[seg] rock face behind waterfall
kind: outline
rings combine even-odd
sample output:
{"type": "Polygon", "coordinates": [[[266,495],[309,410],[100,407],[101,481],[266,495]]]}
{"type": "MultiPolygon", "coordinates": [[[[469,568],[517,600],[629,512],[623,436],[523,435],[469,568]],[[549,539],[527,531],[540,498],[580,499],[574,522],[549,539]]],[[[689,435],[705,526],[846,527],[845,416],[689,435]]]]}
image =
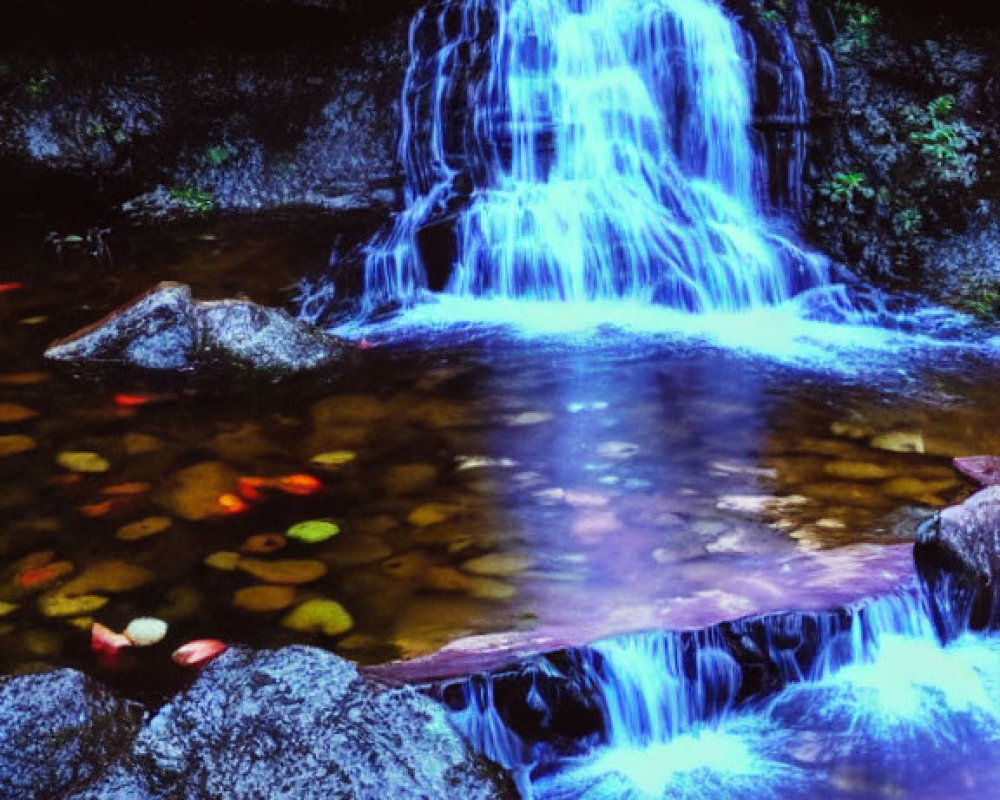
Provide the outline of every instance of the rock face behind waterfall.
{"type": "Polygon", "coordinates": [[[291,800],[387,800],[391,798],[460,798],[464,800],[500,800],[517,796],[498,772],[471,754],[438,705],[408,688],[394,689],[361,677],[350,662],[314,648],[292,647],[277,651],[252,652],[233,648],[209,665],[190,689],[167,703],[136,732],[126,713],[111,714],[117,703],[72,670],[62,670],[45,675],[14,678],[0,685],[0,786],[5,800],[291,800]],[[33,710],[45,719],[44,732],[36,720],[24,711],[33,710]],[[53,696],[45,686],[65,687],[53,696]],[[91,688],[74,695],[73,687],[91,688]]]}
{"type": "Polygon", "coordinates": [[[48,359],[86,366],[141,369],[159,372],[202,372],[223,373],[235,370],[275,378],[336,363],[347,351],[347,345],[342,341],[291,317],[284,310],[269,308],[241,299],[206,302],[195,301],[187,285],[164,281],[145,294],[96,323],[52,344],[45,353],[48,359]]]}

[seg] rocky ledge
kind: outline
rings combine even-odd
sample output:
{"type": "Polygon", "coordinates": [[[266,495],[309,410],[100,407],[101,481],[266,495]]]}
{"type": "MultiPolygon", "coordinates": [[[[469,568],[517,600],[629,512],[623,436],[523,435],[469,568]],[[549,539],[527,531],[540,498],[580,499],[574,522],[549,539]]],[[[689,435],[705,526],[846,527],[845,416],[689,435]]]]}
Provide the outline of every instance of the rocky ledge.
{"type": "Polygon", "coordinates": [[[395,688],[361,676],[353,664],[325,651],[306,647],[291,647],[276,651],[229,650],[207,666],[191,687],[154,713],[116,697],[76,671],[67,669],[0,680],[0,782],[5,800],[201,800],[224,797],[228,800],[361,800],[391,798],[455,798],[486,800],[517,797],[507,778],[486,761],[473,756],[438,704],[410,688],[395,688]]]}
{"type": "Polygon", "coordinates": [[[148,292],[90,326],[52,344],[45,352],[46,358],[86,368],[125,368],[163,373],[196,373],[202,377],[235,372],[255,375],[274,380],[336,364],[350,351],[347,343],[292,317],[283,310],[265,307],[244,299],[229,299],[211,302],[195,301],[188,285],[164,281],[148,292]]]}

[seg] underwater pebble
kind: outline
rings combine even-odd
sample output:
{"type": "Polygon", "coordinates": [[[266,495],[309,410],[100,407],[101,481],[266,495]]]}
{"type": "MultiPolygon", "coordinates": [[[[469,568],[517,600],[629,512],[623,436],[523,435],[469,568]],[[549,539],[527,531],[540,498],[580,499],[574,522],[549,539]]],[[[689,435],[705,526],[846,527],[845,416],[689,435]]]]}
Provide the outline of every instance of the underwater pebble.
{"type": "Polygon", "coordinates": [[[12,403],[0,403],[0,423],[15,423],[25,421],[38,416],[38,412],[21,405],[12,403]]]}
{"type": "Polygon", "coordinates": [[[403,464],[392,466],[386,469],[382,476],[381,485],[388,494],[395,495],[411,494],[431,486],[438,479],[438,470],[433,465],[421,463],[403,464]]]}
{"type": "Polygon", "coordinates": [[[321,633],[327,636],[336,636],[350,630],[353,626],[353,620],[345,608],[335,601],[322,598],[317,598],[305,602],[299,605],[283,618],[281,622],[282,626],[290,630],[302,633],[321,633]]]}
{"type": "Polygon", "coordinates": [[[408,514],[407,519],[410,524],[416,527],[427,527],[447,521],[460,514],[463,510],[461,506],[443,504],[429,503],[418,507],[408,514]]]}
{"type": "Polygon", "coordinates": [[[869,443],[872,448],[893,452],[904,453],[924,453],[926,448],[922,432],[904,431],[895,431],[877,435],[871,438],[869,443]]]}
{"type": "Polygon", "coordinates": [[[163,640],[166,636],[168,629],[168,624],[163,620],[152,617],[139,617],[130,621],[123,634],[137,647],[150,646],[163,640]]]}
{"type": "Polygon", "coordinates": [[[228,551],[218,551],[207,556],[203,562],[206,566],[223,571],[234,571],[239,563],[242,557],[239,553],[228,551]]]}
{"type": "Polygon", "coordinates": [[[219,499],[235,493],[239,477],[233,469],[218,461],[205,461],[180,470],[171,477],[170,486],[162,499],[164,504],[177,516],[190,521],[197,521],[224,516],[231,512],[219,499]]]}
{"type": "Polygon", "coordinates": [[[35,449],[37,445],[34,439],[28,436],[14,434],[16,435],[0,435],[0,457],[10,456],[30,451],[35,449]]]}
{"type": "Polygon", "coordinates": [[[293,586],[261,585],[244,588],[236,591],[233,596],[233,605],[238,608],[249,611],[265,613],[285,609],[293,603],[296,597],[296,590],[293,586]]]}
{"type": "Polygon", "coordinates": [[[287,543],[286,537],[280,534],[275,533],[253,534],[245,540],[241,546],[241,551],[256,554],[265,554],[275,552],[285,547],[287,543]]]}
{"type": "Polygon", "coordinates": [[[833,477],[857,481],[877,480],[889,478],[895,474],[894,470],[875,463],[851,461],[833,461],[824,465],[824,472],[833,477]]]}
{"type": "Polygon", "coordinates": [[[90,594],[81,594],[70,596],[57,592],[41,595],[38,601],[39,612],[48,617],[55,617],[78,616],[92,613],[104,607],[110,600],[106,597],[90,594]]]}
{"type": "Polygon", "coordinates": [[[157,437],[151,435],[139,433],[127,433],[123,439],[123,444],[126,454],[130,456],[135,456],[157,451],[163,447],[163,442],[157,437]]]}
{"type": "Polygon", "coordinates": [[[96,453],[87,451],[63,451],[56,456],[56,462],[62,467],[73,472],[84,473],[101,473],[110,470],[110,463],[107,459],[96,453]]]}
{"type": "Polygon", "coordinates": [[[115,535],[117,539],[125,541],[133,541],[145,538],[163,532],[171,527],[172,521],[171,517],[153,516],[129,523],[119,528],[115,535]]]}
{"type": "Polygon", "coordinates": [[[88,566],[75,578],[64,585],[60,591],[69,596],[87,594],[93,592],[109,592],[114,593],[131,591],[149,582],[153,577],[153,573],[148,569],[118,559],[109,559],[88,566]]]}
{"type": "Polygon", "coordinates": [[[327,574],[327,567],[322,562],[314,560],[297,560],[293,559],[270,561],[258,559],[242,558],[237,565],[237,568],[266,583],[287,584],[305,584],[315,581],[327,574]]]}
{"type": "Polygon", "coordinates": [[[495,577],[503,577],[516,575],[531,567],[534,562],[529,556],[510,553],[493,553],[468,560],[462,564],[462,569],[473,574],[495,577]]]}

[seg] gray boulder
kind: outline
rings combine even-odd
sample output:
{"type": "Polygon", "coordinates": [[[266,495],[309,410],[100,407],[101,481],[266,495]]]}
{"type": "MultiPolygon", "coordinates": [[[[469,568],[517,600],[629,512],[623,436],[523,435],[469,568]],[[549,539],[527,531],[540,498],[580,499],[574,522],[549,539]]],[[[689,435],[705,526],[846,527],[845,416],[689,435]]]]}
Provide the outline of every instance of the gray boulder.
{"type": "Polygon", "coordinates": [[[1000,580],[1000,486],[991,486],[977,493],[961,504],[947,508],[930,524],[924,527],[916,547],[918,560],[958,574],[982,586],[996,586],[1000,580]]]}
{"type": "Polygon", "coordinates": [[[314,800],[385,800],[389,798],[461,798],[465,800],[517,797],[504,777],[473,754],[448,722],[444,708],[410,688],[392,688],[360,676],[354,665],[328,652],[308,647],[291,647],[276,651],[229,650],[209,665],[190,689],[169,702],[144,726],[128,755],[88,788],[72,796],[73,800],[314,800]]]}
{"type": "Polygon", "coordinates": [[[48,800],[60,797],[92,781],[112,761],[126,751],[141,725],[143,714],[141,707],[118,698],[92,680],[74,670],[62,669],[44,673],[0,678],[0,795],[6,800],[48,800]]]}
{"type": "Polygon", "coordinates": [[[188,372],[209,373],[241,371],[259,374],[274,379],[334,364],[343,358],[348,350],[347,343],[292,317],[283,310],[265,307],[241,298],[202,303],[193,299],[189,286],[173,282],[162,282],[145,294],[90,326],[52,344],[45,352],[46,358],[79,366],[131,368],[161,372],[188,372]]]}

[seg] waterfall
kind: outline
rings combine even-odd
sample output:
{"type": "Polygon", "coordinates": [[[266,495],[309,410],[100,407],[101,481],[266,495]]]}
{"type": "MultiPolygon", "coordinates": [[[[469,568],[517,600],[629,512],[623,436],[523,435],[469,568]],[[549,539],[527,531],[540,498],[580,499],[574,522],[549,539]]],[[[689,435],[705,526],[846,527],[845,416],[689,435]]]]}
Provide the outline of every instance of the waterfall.
{"type": "MultiPolygon", "coordinates": [[[[415,302],[432,286],[461,297],[575,302],[609,300],[661,305],[692,312],[731,312],[782,303],[803,290],[828,283],[826,262],[786,240],[766,217],[766,161],[754,146],[750,130],[754,99],[748,43],[737,24],[712,0],[450,0],[422,10],[410,30],[411,61],[403,88],[399,157],[406,175],[405,206],[388,229],[367,247],[364,304],[371,311],[384,305],[415,302]]],[[[801,71],[785,84],[801,89],[801,71]]]]}

